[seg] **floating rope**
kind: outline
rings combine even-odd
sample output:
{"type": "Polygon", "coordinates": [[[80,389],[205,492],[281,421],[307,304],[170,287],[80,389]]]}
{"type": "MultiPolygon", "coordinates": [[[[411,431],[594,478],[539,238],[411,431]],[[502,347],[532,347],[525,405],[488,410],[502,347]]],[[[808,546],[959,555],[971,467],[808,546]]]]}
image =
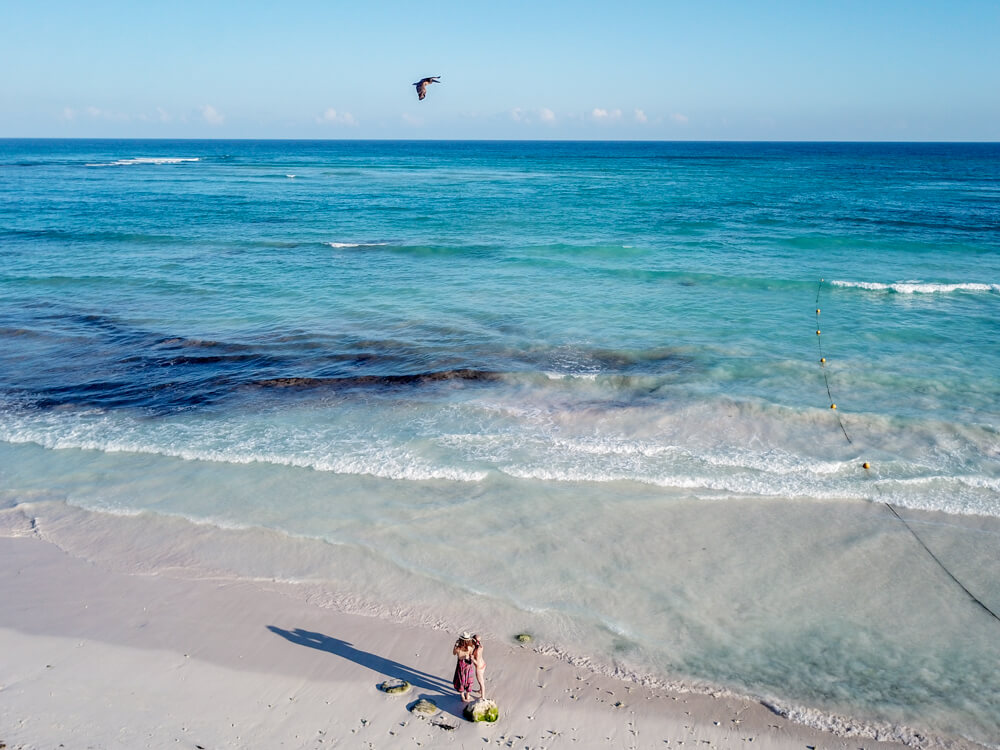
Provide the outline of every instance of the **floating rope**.
{"type": "MultiPolygon", "coordinates": [[[[821,279],[817,288],[816,301],[816,314],[817,330],[816,328],[817,341],[820,357],[820,363],[830,403],[830,409],[836,411],[837,408],[832,395],[826,365],[826,359],[823,353],[822,345],[821,332],[819,325],[819,321],[821,310],[819,306],[819,299],[824,279],[821,279]]],[[[847,432],[839,413],[835,415],[842,431],[849,444],[854,444],[847,432]]]]}
{"type": "Polygon", "coordinates": [[[894,507],[889,502],[882,502],[892,513],[910,532],[917,541],[931,557],[951,579],[956,584],[967,594],[970,599],[996,620],[1000,621],[1000,617],[991,609],[970,591],[961,581],[956,578],[927,546],[908,523],[905,519],[901,517],[894,507]]]}
{"type": "MultiPolygon", "coordinates": [[[[958,579],[952,574],[944,564],[923,541],[906,520],[901,516],[890,502],[884,500],[880,500],[896,519],[901,522],[919,544],[955,584],[959,586],[968,597],[994,619],[1000,622],[1000,616],[975,595],[958,579]]],[[[837,410],[831,390],[826,366],[827,361],[823,353],[821,339],[821,330],[819,326],[819,318],[821,310],[819,305],[820,293],[825,279],[820,279],[816,296],[816,306],[817,326],[816,333],[819,346],[820,362],[831,408],[835,412],[838,423],[848,443],[854,445],[837,410]]],[[[866,461],[861,466],[866,470],[870,469],[870,464],[866,461]]],[[[875,484],[875,490],[881,497],[881,489],[875,484]]]]}

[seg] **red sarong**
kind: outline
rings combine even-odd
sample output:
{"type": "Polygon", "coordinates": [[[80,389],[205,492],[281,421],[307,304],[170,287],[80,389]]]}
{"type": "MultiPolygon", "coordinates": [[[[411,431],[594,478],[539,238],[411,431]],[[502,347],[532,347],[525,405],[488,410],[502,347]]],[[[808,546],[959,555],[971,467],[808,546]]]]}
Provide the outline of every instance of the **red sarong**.
{"type": "Polygon", "coordinates": [[[457,660],[453,683],[455,690],[465,695],[471,691],[475,674],[475,669],[471,659],[460,659],[457,660]]]}

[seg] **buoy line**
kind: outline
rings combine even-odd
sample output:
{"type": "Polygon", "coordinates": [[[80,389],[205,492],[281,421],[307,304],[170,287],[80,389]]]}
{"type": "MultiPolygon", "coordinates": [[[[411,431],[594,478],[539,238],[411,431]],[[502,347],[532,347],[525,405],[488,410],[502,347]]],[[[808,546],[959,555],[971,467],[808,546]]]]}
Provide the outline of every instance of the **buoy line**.
{"type": "MultiPolygon", "coordinates": [[[[837,407],[832,395],[826,365],[827,361],[823,353],[822,345],[821,330],[819,326],[819,321],[821,310],[819,306],[819,302],[820,292],[824,279],[821,279],[817,288],[816,301],[817,341],[820,357],[820,363],[830,403],[830,409],[836,411],[837,407]]],[[[842,431],[849,444],[853,443],[838,412],[836,416],[842,431]]],[[[869,468],[866,462],[865,469],[869,468]]]]}
{"type": "MultiPolygon", "coordinates": [[[[955,584],[959,586],[970,599],[992,617],[1000,623],[1000,616],[973,593],[956,577],[952,574],[944,564],[923,541],[916,532],[891,503],[881,498],[882,492],[877,482],[874,487],[879,496],[879,500],[908,531],[926,552],[955,584]]],[[[827,361],[822,349],[821,330],[819,323],[821,309],[819,304],[821,291],[825,280],[821,278],[817,287],[815,311],[817,324],[816,333],[820,357],[819,361],[830,403],[830,409],[834,412],[842,432],[848,443],[853,445],[853,441],[849,435],[835,403],[826,367],[827,361]]],[[[870,468],[870,463],[866,461],[861,465],[867,472],[870,468]]]]}

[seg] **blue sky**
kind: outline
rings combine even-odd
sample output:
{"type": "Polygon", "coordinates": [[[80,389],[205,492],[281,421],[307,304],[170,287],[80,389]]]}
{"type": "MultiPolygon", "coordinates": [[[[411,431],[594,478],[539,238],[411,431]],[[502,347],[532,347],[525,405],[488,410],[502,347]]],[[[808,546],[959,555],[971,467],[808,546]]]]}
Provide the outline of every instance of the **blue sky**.
{"type": "Polygon", "coordinates": [[[782,140],[1000,140],[1000,0],[787,2],[762,0],[685,2],[667,0],[399,2],[290,1],[52,2],[0,0],[0,137],[367,138],[782,140]],[[419,103],[411,83],[428,74],[442,77],[419,103]]]}

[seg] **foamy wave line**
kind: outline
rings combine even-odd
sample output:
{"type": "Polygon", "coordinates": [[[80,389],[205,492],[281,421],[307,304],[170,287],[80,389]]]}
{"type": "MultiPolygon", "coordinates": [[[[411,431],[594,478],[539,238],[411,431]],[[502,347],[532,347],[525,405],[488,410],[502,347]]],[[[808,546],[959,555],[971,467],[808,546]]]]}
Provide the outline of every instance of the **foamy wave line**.
{"type": "Polygon", "coordinates": [[[656,476],[609,471],[603,472],[582,468],[502,467],[502,472],[515,478],[528,480],[560,482],[599,483],[632,482],[673,489],[709,490],[744,495],[752,495],[764,497],[805,497],[825,499],[852,497],[863,499],[863,495],[853,493],[845,487],[831,493],[822,493],[813,487],[797,487],[780,485],[766,486],[763,482],[730,480],[724,477],[703,477],[674,475],[656,476]]]}
{"type": "Polygon", "coordinates": [[[267,453],[208,450],[188,450],[123,442],[76,439],[35,434],[15,435],[4,431],[0,439],[13,444],[32,443],[51,450],[72,449],[101,451],[107,453],[133,453],[178,458],[189,461],[207,461],[217,463],[242,464],[262,463],[308,469],[346,475],[366,475],[386,479],[416,481],[441,480],[467,482],[480,482],[488,476],[487,471],[470,471],[454,468],[420,466],[414,462],[385,456],[351,457],[328,459],[267,453]]]}
{"type": "Polygon", "coordinates": [[[906,478],[891,480],[896,484],[903,486],[919,486],[942,483],[956,482],[961,485],[975,489],[989,490],[1000,493],[1000,478],[959,475],[952,476],[942,475],[934,475],[930,476],[906,478]]]}
{"type": "Polygon", "coordinates": [[[619,482],[633,482],[672,489],[702,489],[744,495],[767,497],[804,497],[824,499],[843,498],[868,499],[870,493],[867,487],[840,482],[831,487],[830,477],[854,466],[856,462],[816,462],[805,466],[789,455],[782,460],[774,456],[756,458],[752,455],[730,456],[698,455],[674,446],[592,445],[589,451],[574,441],[557,441],[555,445],[572,446],[572,451],[595,456],[651,457],[674,456],[732,470],[736,473],[710,474],[671,467],[659,471],[639,470],[631,461],[626,465],[595,465],[592,461],[584,465],[533,464],[499,466],[500,472],[519,479],[558,482],[610,483],[619,482]]]}
{"type": "Polygon", "coordinates": [[[625,668],[619,665],[611,665],[591,656],[577,655],[563,648],[548,644],[535,647],[534,652],[555,658],[579,668],[641,686],[662,689],[677,693],[690,693],[758,702],[776,714],[786,718],[794,723],[822,730],[844,738],[862,738],[885,742],[896,742],[906,746],[923,749],[954,747],[951,742],[943,738],[916,730],[910,727],[872,720],[862,720],[808,707],[784,704],[774,700],[762,699],[751,692],[717,685],[710,682],[689,679],[677,680],[625,668]]]}
{"type": "Polygon", "coordinates": [[[847,738],[861,738],[884,742],[895,742],[915,748],[950,747],[950,743],[907,726],[869,720],[864,721],[812,708],[797,706],[786,706],[775,701],[765,700],[761,703],[777,714],[799,724],[811,727],[847,738]]]}
{"type": "Polygon", "coordinates": [[[914,280],[889,283],[850,281],[832,280],[831,285],[847,288],[857,288],[876,291],[890,291],[903,294],[928,293],[975,292],[991,292],[1000,293],[1000,284],[978,283],[973,282],[961,283],[943,283],[923,282],[914,280]]]}
{"type": "Polygon", "coordinates": [[[562,448],[575,454],[616,457],[623,456],[633,456],[654,458],[664,456],[691,456],[690,452],[678,446],[670,445],[661,445],[644,442],[635,442],[608,439],[597,441],[587,441],[568,439],[553,439],[552,443],[553,447],[562,448]]]}
{"type": "Polygon", "coordinates": [[[325,242],[324,244],[336,249],[363,247],[371,247],[384,246],[390,244],[385,242],[375,243],[355,243],[333,242],[325,242]]]}
{"type": "Polygon", "coordinates": [[[598,377],[598,373],[563,373],[551,371],[547,371],[540,373],[548,380],[568,380],[576,379],[581,380],[596,381],[598,377]]]}
{"type": "Polygon", "coordinates": [[[815,460],[804,466],[801,458],[782,451],[773,450],[760,454],[749,452],[717,455],[707,454],[696,457],[713,466],[741,470],[749,469],[763,474],[786,475],[831,475],[839,473],[858,462],[827,461],[815,460]]]}
{"type": "MultiPolygon", "coordinates": [[[[756,498],[796,498],[826,500],[852,500],[877,503],[890,502],[897,506],[924,511],[934,511],[957,515],[982,515],[1000,517],[1000,502],[962,492],[963,487],[995,494],[996,480],[974,477],[947,477],[941,476],[882,480],[876,485],[852,482],[830,482],[826,476],[837,466],[832,463],[820,467],[816,475],[803,478],[804,471],[771,473],[764,476],[744,473],[717,476],[672,474],[656,474],[610,470],[602,471],[587,467],[505,466],[500,468],[501,472],[517,479],[552,482],[597,483],[631,482],[677,490],[699,490],[756,498]],[[924,497],[905,492],[910,487],[925,487],[940,482],[943,487],[932,495],[924,497]]],[[[839,470],[854,465],[850,462],[842,465],[839,470]]]]}
{"type": "Polygon", "coordinates": [[[711,466],[739,470],[751,470],[761,474],[788,475],[827,475],[836,474],[855,464],[854,462],[812,460],[806,465],[801,457],[780,450],[774,449],[761,453],[750,451],[723,453],[696,453],[677,445],[661,444],[632,440],[617,440],[610,438],[596,440],[562,439],[552,439],[553,447],[566,449],[568,453],[612,457],[635,457],[657,458],[665,456],[703,462],[711,466]]]}
{"type": "Polygon", "coordinates": [[[196,162],[200,161],[200,157],[140,157],[138,158],[118,160],[106,163],[95,163],[87,164],[88,167],[117,166],[123,166],[147,164],[176,164],[186,162],[196,162]]]}

